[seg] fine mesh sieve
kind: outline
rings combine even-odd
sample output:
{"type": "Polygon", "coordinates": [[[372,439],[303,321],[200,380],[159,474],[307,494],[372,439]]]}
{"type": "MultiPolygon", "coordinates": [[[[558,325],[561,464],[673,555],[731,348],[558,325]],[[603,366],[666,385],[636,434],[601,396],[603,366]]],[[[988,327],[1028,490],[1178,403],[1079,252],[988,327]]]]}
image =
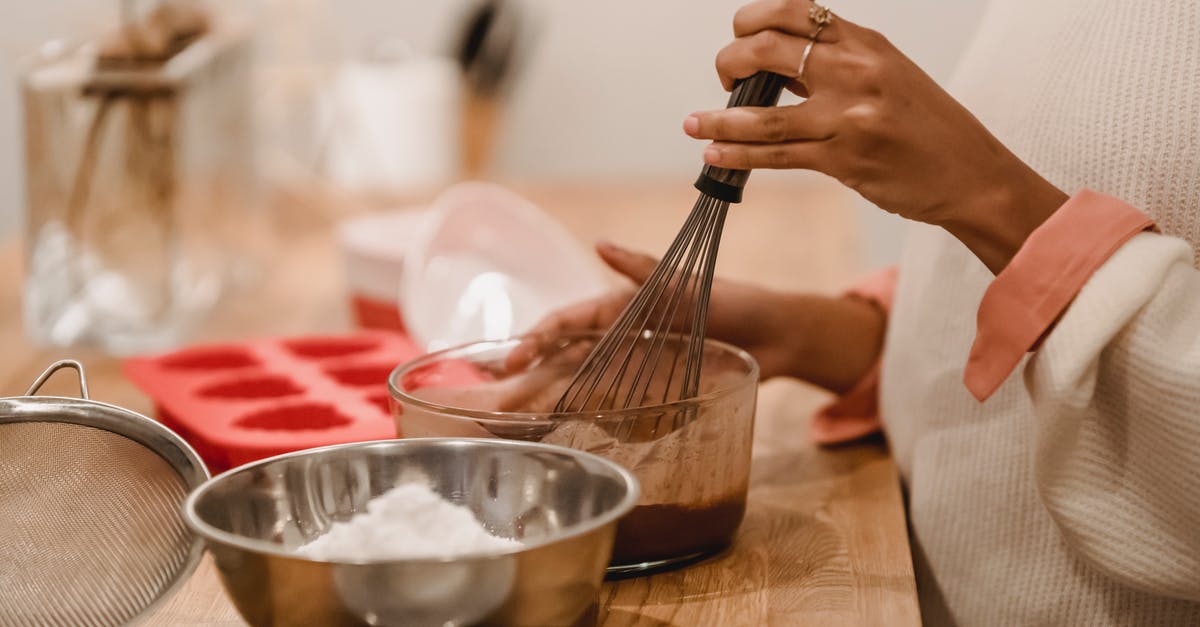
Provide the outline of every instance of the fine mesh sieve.
{"type": "Polygon", "coordinates": [[[173,432],[141,414],[88,399],[84,371],[78,362],[61,360],[46,370],[23,397],[0,398],[0,567],[0,626],[65,625],[120,625],[136,620],[194,570],[202,552],[202,540],[192,535],[184,523],[181,506],[188,493],[209,476],[195,452],[173,432]],[[80,377],[81,398],[33,396],[50,375],[63,367],[76,369],[80,377]]]}

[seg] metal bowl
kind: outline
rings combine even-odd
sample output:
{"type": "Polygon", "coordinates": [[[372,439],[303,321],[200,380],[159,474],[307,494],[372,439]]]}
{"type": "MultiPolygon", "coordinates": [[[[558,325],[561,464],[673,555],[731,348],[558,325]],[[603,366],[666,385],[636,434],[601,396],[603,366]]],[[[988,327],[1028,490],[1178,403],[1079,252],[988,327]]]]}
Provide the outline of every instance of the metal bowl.
{"type": "Polygon", "coordinates": [[[287,454],[240,467],[213,478],[192,492],[185,505],[186,523],[207,541],[226,589],[245,619],[253,625],[465,625],[481,623],[511,625],[572,625],[585,618],[594,607],[611,552],[617,520],[634,507],[640,490],[633,476],[617,464],[594,455],[550,445],[512,441],[434,438],[345,444],[287,454]],[[430,559],[341,562],[315,560],[297,556],[295,549],[320,535],[333,524],[364,510],[368,501],[395,486],[420,479],[447,500],[469,508],[491,533],[521,540],[525,546],[506,553],[430,559]]]}

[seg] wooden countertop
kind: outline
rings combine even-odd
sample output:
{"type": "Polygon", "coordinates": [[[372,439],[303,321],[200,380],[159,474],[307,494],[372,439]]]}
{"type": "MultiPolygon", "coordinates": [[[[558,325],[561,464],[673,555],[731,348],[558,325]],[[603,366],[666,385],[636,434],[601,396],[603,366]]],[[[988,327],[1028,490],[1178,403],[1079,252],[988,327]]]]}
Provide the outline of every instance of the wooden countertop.
{"type": "MultiPolygon", "coordinates": [[[[723,556],[680,571],[606,584],[600,600],[600,624],[624,626],[810,624],[915,625],[920,623],[898,474],[885,446],[879,440],[831,450],[814,447],[806,439],[806,416],[827,397],[796,382],[774,381],[763,384],[757,418],[754,463],[747,515],[734,547],[723,556]]],[[[779,288],[836,291],[858,272],[852,198],[824,179],[784,180],[757,173],[743,204],[731,211],[722,246],[718,273],[779,288]]],[[[304,193],[276,201],[274,236],[261,239],[259,283],[230,296],[199,335],[197,341],[346,330],[349,324],[338,259],[327,225],[338,213],[304,193]]],[[[687,184],[624,183],[619,185],[516,186],[586,242],[605,237],[652,252],[664,250],[696,196],[687,184]]],[[[13,243],[0,249],[0,345],[6,346],[0,372],[3,395],[20,395],[44,367],[57,358],[80,358],[87,368],[93,398],[151,414],[151,403],[120,375],[118,360],[88,350],[33,347],[22,331],[20,313],[20,247],[13,243]]],[[[147,621],[155,625],[244,625],[225,597],[210,560],[206,557],[194,576],[147,621]]],[[[73,393],[66,380],[49,385],[47,393],[73,393]]]]}

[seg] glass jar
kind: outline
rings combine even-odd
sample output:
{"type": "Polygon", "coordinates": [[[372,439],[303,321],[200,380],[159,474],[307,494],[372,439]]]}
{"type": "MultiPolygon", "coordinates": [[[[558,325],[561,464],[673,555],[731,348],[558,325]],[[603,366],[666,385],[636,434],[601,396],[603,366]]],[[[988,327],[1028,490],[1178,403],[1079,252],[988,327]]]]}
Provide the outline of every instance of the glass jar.
{"type": "Polygon", "coordinates": [[[212,308],[245,249],[246,213],[252,201],[254,177],[249,89],[250,44],[242,28],[231,25],[214,29],[162,63],[111,68],[99,64],[95,46],[89,45],[33,61],[22,76],[27,194],[24,318],[30,338],[42,344],[94,346],[118,354],[165,348],[179,341],[212,308]]]}
{"type": "Polygon", "coordinates": [[[433,353],[397,367],[389,377],[391,405],[401,437],[430,437],[445,436],[519,439],[560,445],[592,452],[622,464],[638,478],[642,489],[639,505],[620,522],[609,572],[615,575],[648,572],[692,562],[719,552],[730,544],[744,515],[749,479],[759,366],[747,352],[709,339],[705,344],[700,395],[693,399],[624,410],[556,414],[552,409],[598,334],[564,339],[554,352],[524,371],[510,372],[504,362],[520,339],[478,342],[433,353]]]}

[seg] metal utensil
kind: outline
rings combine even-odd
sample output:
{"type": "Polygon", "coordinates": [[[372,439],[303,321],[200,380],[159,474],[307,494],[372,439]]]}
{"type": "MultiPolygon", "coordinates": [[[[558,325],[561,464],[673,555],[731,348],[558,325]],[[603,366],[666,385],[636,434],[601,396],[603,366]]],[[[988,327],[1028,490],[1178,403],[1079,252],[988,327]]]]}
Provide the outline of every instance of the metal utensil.
{"type": "MultiPolygon", "coordinates": [[[[586,358],[555,408],[560,412],[598,411],[646,406],[693,398],[698,394],[710,292],[721,235],[729,204],[740,202],[749,172],[705,165],[695,186],[701,193],[685,223],[664,256],[611,327],[586,358]]],[[[761,71],[735,85],[727,107],[775,105],[790,78],[761,71]]],[[[687,412],[678,412],[672,420],[686,420],[687,412]]]]}
{"type": "Polygon", "coordinates": [[[617,520],[635,506],[639,491],[635,478],[616,463],[582,452],[544,444],[482,439],[419,439],[338,445],[280,456],[231,470],[198,488],[184,506],[189,526],[207,540],[226,589],[244,617],[254,625],[462,625],[466,624],[571,625],[585,618],[594,606],[611,551],[617,520]],[[490,532],[521,540],[526,546],[503,554],[467,555],[450,559],[386,560],[359,562],[318,561],[298,557],[294,550],[365,507],[368,501],[394,486],[420,480],[448,500],[470,508],[490,532]]]}
{"type": "Polygon", "coordinates": [[[69,359],[52,364],[21,397],[0,398],[0,529],[0,625],[122,625],[142,616],[191,574],[202,554],[202,542],[187,530],[180,507],[188,492],[209,477],[197,454],[179,437],[155,421],[131,411],[89,399],[83,367],[69,359]],[[63,367],[78,371],[80,398],[35,396],[47,379],[63,367]]]}

